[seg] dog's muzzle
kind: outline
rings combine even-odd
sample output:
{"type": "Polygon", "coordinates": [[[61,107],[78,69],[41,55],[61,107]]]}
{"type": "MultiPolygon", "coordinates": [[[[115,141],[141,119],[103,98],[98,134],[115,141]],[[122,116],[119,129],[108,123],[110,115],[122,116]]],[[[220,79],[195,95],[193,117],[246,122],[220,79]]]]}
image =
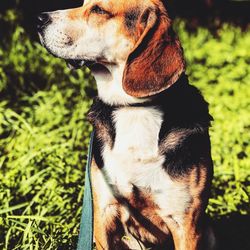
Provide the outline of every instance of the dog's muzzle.
{"type": "MultiPolygon", "coordinates": [[[[52,23],[52,18],[49,12],[43,12],[37,16],[37,29],[40,39],[41,43],[48,51],[50,53],[56,57],[60,57],[51,50],[51,48],[49,48],[45,42],[44,38],[44,34],[46,27],[52,23]]],[[[71,58],[67,59],[63,58],[66,62],[68,67],[71,69],[78,69],[83,67],[84,66],[90,67],[96,62],[88,60],[80,58],[71,58]]]]}

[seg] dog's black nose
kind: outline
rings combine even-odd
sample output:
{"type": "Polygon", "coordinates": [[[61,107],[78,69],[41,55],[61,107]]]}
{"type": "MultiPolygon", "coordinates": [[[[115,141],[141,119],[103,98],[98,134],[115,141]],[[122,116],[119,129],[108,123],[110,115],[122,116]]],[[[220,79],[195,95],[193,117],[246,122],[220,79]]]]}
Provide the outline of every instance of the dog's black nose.
{"type": "Polygon", "coordinates": [[[37,26],[38,30],[40,30],[51,22],[51,18],[49,14],[45,12],[43,14],[42,12],[39,16],[38,14],[37,21],[37,26]]]}

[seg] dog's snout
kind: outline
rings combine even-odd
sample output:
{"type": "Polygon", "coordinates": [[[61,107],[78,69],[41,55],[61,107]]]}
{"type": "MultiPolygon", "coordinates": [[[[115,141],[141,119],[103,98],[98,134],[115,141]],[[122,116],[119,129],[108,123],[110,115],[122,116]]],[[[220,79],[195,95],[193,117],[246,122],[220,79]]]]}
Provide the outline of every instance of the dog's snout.
{"type": "Polygon", "coordinates": [[[43,14],[42,12],[39,16],[38,14],[37,21],[37,26],[38,30],[40,30],[44,27],[48,25],[51,21],[51,18],[49,14],[45,12],[43,14]]]}

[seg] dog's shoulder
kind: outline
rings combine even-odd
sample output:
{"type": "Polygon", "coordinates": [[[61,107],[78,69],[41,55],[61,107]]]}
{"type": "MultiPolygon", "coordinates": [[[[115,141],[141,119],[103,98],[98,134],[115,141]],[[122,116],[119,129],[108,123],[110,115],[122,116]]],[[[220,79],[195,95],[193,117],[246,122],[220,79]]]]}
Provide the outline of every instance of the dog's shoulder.
{"type": "Polygon", "coordinates": [[[164,115],[164,120],[162,124],[159,139],[159,148],[161,153],[165,155],[165,161],[164,166],[171,176],[180,175],[184,173],[194,165],[201,164],[208,161],[211,162],[210,155],[210,149],[209,128],[213,119],[209,112],[208,105],[201,93],[197,88],[189,84],[187,77],[184,75],[177,83],[158,99],[159,105],[163,111],[164,115]]]}
{"type": "Polygon", "coordinates": [[[186,75],[183,75],[172,87],[163,92],[157,97],[155,101],[158,106],[160,106],[164,113],[166,122],[168,127],[189,127],[198,124],[202,127],[209,127],[212,119],[211,115],[209,114],[208,105],[200,91],[194,86],[190,84],[186,75]]]}

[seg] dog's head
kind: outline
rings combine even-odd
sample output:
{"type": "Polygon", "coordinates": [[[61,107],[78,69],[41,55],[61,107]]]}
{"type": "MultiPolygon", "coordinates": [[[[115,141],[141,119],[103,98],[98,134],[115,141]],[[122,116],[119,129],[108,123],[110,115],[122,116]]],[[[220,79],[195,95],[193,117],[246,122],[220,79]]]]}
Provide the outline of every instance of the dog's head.
{"type": "Polygon", "coordinates": [[[54,55],[64,59],[73,67],[80,67],[85,63],[90,66],[97,81],[98,91],[101,98],[110,103],[132,103],[139,102],[166,89],[176,82],[181,74],[185,69],[185,65],[181,46],[179,41],[172,28],[172,24],[162,0],[85,0],[84,6],[76,9],[62,10],[48,13],[44,13],[39,16],[39,34],[43,45],[54,55]]]}

